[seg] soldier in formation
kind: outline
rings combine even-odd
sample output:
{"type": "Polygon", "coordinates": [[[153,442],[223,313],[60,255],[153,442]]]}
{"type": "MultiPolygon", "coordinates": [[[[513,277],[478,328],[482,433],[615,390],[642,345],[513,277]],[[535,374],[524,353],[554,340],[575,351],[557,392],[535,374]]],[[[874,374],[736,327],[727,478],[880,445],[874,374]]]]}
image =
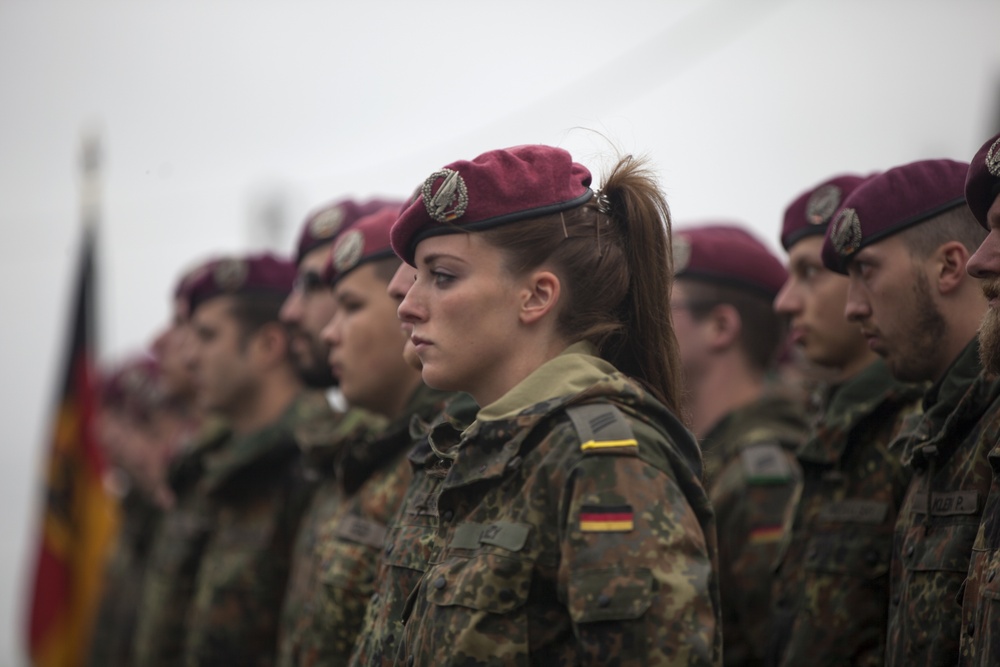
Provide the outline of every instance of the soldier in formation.
{"type": "MultiPolygon", "coordinates": [[[[836,175],[803,192],[787,207],[779,239],[789,255],[787,272],[761,243],[736,226],[714,225],[672,233],[666,201],[642,162],[622,157],[597,189],[588,170],[559,148],[523,145],[452,163],[428,176],[409,202],[340,200],[316,209],[304,222],[292,262],[258,254],[206,260],[182,276],[173,295],[171,321],[154,342],[157,394],[170,416],[159,468],[137,466],[132,473],[151,515],[127,522],[109,566],[104,613],[89,656],[93,665],[609,665],[994,665],[1000,660],[998,485],[1000,426],[1000,242],[1000,134],[986,141],[970,163],[927,159],[869,176],[836,175]],[[800,411],[804,396],[767,391],[787,322],[796,351],[823,377],[809,424],[800,411]],[[348,409],[335,410],[322,390],[341,393],[348,409]]],[[[110,381],[106,441],[124,453],[146,452],[135,432],[125,442],[110,381]]]]}

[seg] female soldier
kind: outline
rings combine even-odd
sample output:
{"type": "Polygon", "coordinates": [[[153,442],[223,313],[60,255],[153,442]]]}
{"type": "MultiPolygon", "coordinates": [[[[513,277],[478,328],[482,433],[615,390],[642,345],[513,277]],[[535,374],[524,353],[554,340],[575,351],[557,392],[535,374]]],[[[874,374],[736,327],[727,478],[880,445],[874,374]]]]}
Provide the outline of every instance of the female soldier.
{"type": "Polygon", "coordinates": [[[436,388],[469,392],[481,407],[474,423],[457,437],[433,430],[428,474],[442,477],[435,496],[420,507],[436,517],[433,544],[420,546],[428,561],[409,566],[424,571],[404,610],[394,657],[397,663],[412,665],[718,665],[721,644],[713,517],[700,481],[700,455],[694,440],[673,414],[677,404],[676,345],[667,309],[671,272],[667,205],[642,163],[622,158],[599,193],[590,190],[591,174],[561,148],[523,145],[455,163],[431,175],[391,230],[394,251],[417,268],[417,278],[399,308],[421,360],[424,382],[436,388]]]}

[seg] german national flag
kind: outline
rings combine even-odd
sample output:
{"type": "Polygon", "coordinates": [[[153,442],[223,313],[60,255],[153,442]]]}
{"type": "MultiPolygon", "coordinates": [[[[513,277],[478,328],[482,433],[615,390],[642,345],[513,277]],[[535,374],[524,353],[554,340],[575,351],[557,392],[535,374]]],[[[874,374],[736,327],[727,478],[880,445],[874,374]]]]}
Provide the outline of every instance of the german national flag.
{"type": "Polygon", "coordinates": [[[600,506],[592,505],[585,505],[581,508],[580,517],[580,531],[585,532],[631,532],[634,528],[634,513],[631,505],[600,506]]]}
{"type": "Polygon", "coordinates": [[[106,551],[117,525],[117,509],[115,503],[106,493],[102,482],[103,460],[95,438],[95,405],[92,320],[94,289],[94,230],[85,229],[84,238],[73,306],[74,310],[61,389],[52,427],[50,450],[45,468],[45,495],[40,522],[39,546],[31,605],[28,642],[31,660],[34,667],[74,667],[83,663],[99,598],[106,551]]]}

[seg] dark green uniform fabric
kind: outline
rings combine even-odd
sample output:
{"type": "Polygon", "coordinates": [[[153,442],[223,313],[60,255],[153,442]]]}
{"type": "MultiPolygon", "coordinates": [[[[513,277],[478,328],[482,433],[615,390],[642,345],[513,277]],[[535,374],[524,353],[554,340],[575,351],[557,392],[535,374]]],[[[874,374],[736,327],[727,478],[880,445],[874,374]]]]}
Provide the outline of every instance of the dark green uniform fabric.
{"type": "Polygon", "coordinates": [[[162,510],[133,488],[122,499],[120,504],[122,520],[120,531],[111,553],[105,572],[101,603],[96,617],[87,664],[93,667],[127,667],[133,664],[133,647],[137,613],[150,544],[162,515],[162,510]]]}
{"type": "MultiPolygon", "coordinates": [[[[978,427],[984,447],[990,447],[987,457],[991,479],[990,486],[972,552],[962,603],[960,659],[958,664],[962,667],[973,666],[1000,665],[1000,590],[997,573],[1000,568],[1000,399],[993,401],[980,419],[978,427]]],[[[996,378],[980,376],[976,382],[989,383],[996,378]]]]}
{"type": "Polygon", "coordinates": [[[444,411],[429,424],[415,423],[411,433],[412,440],[418,443],[408,456],[412,479],[395,517],[390,522],[375,583],[375,591],[370,600],[363,625],[349,663],[353,667],[392,665],[396,655],[397,643],[402,634],[402,617],[406,602],[430,563],[437,527],[436,496],[450,462],[447,452],[440,457],[431,443],[434,433],[438,442],[457,442],[462,431],[473,422],[479,407],[469,394],[456,394],[448,403],[444,411]]]}
{"type": "Polygon", "coordinates": [[[316,557],[318,546],[329,540],[329,523],[340,507],[343,497],[336,471],[337,460],[347,447],[372,440],[385,426],[385,419],[357,409],[334,415],[327,424],[316,423],[309,433],[301,428],[297,434],[299,443],[303,450],[303,461],[306,476],[316,484],[313,495],[300,523],[291,562],[291,570],[282,610],[278,657],[278,665],[285,666],[300,664],[304,640],[310,633],[318,613],[317,594],[321,580],[320,560],[316,557]]]}
{"type": "Polygon", "coordinates": [[[776,663],[786,667],[802,665],[874,667],[883,663],[889,599],[889,567],[894,526],[910,477],[897,451],[889,448],[907,420],[919,413],[923,387],[897,382],[882,361],[878,360],[839,386],[830,388],[808,442],[797,454],[805,480],[793,525],[791,538],[777,571],[773,597],[776,607],[772,652],[776,663]]]}
{"type": "Polygon", "coordinates": [[[988,457],[996,442],[990,419],[1000,407],[1000,382],[981,373],[977,339],[967,346],[940,381],[930,389],[924,399],[924,416],[913,432],[902,439],[904,462],[914,471],[895,528],[891,569],[890,604],[886,664],[892,667],[957,664],[962,629],[962,602],[960,590],[967,576],[983,510],[993,476],[988,457]]]}
{"type": "Polygon", "coordinates": [[[412,477],[406,457],[413,445],[408,425],[412,419],[427,420],[440,412],[450,394],[431,389],[422,384],[411,397],[401,414],[372,439],[347,443],[336,466],[340,500],[337,509],[324,528],[324,539],[316,544],[315,556],[318,579],[312,602],[315,606],[307,631],[302,634],[290,664],[302,667],[347,665],[373,592],[388,522],[397,510],[412,477]]]}
{"type": "Polygon", "coordinates": [[[211,512],[204,496],[198,490],[198,483],[204,473],[204,458],[225,441],[230,432],[219,422],[211,422],[200,431],[192,444],[184,448],[171,463],[168,479],[175,497],[175,505],[164,514],[153,535],[145,574],[143,579],[136,625],[135,646],[135,664],[145,667],[175,667],[181,663],[189,609],[201,554],[211,529],[211,512]]]}
{"type": "Polygon", "coordinates": [[[330,423],[332,410],[322,393],[303,392],[276,422],[254,433],[231,437],[207,456],[199,491],[206,498],[211,514],[211,530],[201,554],[187,623],[183,664],[189,667],[216,665],[264,667],[275,664],[279,614],[286,587],[296,530],[312,489],[301,462],[302,450],[295,432],[309,429],[312,423],[330,423]]]}
{"type": "Polygon", "coordinates": [[[790,528],[792,515],[801,487],[801,473],[794,454],[806,438],[808,423],[801,407],[781,395],[764,395],[759,399],[728,414],[702,439],[708,494],[716,515],[719,555],[719,573],[723,621],[724,666],[747,667],[763,664],[768,648],[773,574],[784,536],[790,528]]]}
{"type": "Polygon", "coordinates": [[[395,664],[447,666],[506,665],[721,665],[721,628],[713,513],[701,483],[701,456],[692,436],[673,416],[631,380],[578,344],[543,366],[493,406],[487,406],[457,444],[455,461],[446,466],[433,509],[437,525],[423,573],[404,610],[402,636],[397,645],[395,664]],[[517,410],[500,411],[501,402],[517,410]]]}

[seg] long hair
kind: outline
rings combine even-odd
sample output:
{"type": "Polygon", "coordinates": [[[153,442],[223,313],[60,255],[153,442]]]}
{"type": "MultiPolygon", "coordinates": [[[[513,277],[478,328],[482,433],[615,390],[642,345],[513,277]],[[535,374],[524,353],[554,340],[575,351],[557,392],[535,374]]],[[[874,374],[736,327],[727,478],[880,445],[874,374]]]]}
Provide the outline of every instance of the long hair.
{"type": "Polygon", "coordinates": [[[679,354],[668,305],[673,276],[669,208],[645,161],[625,156],[613,167],[602,188],[589,202],[575,209],[482,232],[484,239],[505,252],[507,269],[517,276],[548,263],[563,282],[563,303],[558,313],[557,326],[560,333],[572,342],[588,340],[598,348],[599,354],[622,372],[640,381],[651,393],[675,414],[679,414],[680,401],[679,354]]]}

